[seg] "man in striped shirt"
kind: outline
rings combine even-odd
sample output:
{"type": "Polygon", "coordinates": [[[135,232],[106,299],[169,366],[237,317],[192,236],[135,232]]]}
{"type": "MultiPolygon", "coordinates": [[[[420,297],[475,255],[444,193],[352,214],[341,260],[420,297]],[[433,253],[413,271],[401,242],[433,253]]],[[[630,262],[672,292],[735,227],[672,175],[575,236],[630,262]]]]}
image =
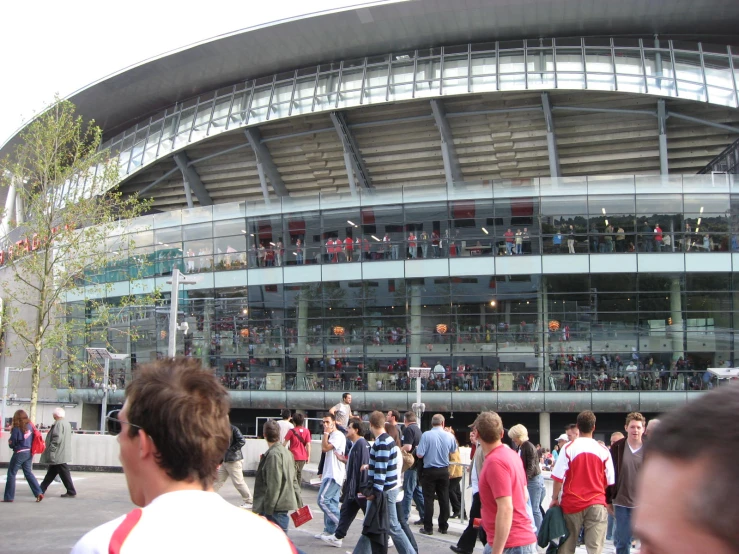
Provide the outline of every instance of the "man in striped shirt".
{"type": "MultiPolygon", "coordinates": [[[[367,508],[366,515],[370,513],[371,502],[376,501],[378,496],[385,495],[389,527],[389,533],[399,554],[415,554],[415,550],[410,543],[399,522],[395,505],[400,487],[400,472],[402,465],[402,460],[397,442],[385,432],[385,426],[386,418],[383,412],[375,411],[370,414],[369,420],[371,432],[375,439],[374,443],[370,449],[370,455],[368,476],[371,488],[371,494],[367,495],[367,508]]],[[[368,537],[363,534],[354,550],[354,554],[371,554],[372,546],[368,537]]]]}

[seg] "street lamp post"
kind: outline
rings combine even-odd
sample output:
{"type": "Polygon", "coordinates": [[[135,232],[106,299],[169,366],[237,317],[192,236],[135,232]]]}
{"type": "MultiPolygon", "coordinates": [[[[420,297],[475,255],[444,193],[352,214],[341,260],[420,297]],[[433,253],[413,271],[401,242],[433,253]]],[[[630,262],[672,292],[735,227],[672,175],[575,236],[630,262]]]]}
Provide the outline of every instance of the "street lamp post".
{"type": "Polygon", "coordinates": [[[8,397],[9,375],[10,372],[21,372],[30,371],[32,368],[23,368],[5,367],[4,372],[2,392],[2,398],[1,396],[2,405],[0,409],[0,436],[2,436],[5,426],[5,420],[6,406],[8,397]]]}
{"type": "Polygon", "coordinates": [[[105,434],[105,419],[107,414],[108,394],[112,387],[108,385],[110,366],[110,360],[123,360],[128,357],[128,354],[121,354],[111,353],[105,348],[86,348],[88,355],[98,363],[102,363],[104,369],[102,386],[103,394],[101,409],[100,430],[100,434],[105,434]]]}
{"type": "Polygon", "coordinates": [[[425,404],[421,402],[421,378],[429,378],[430,374],[430,368],[418,367],[411,367],[409,370],[409,378],[415,378],[416,382],[416,402],[412,405],[412,409],[416,414],[419,427],[421,427],[421,417],[425,410],[425,404]]]}
{"type": "Polygon", "coordinates": [[[178,268],[174,268],[172,272],[172,279],[165,282],[172,285],[171,292],[170,320],[169,325],[168,357],[173,358],[176,352],[176,334],[177,330],[182,330],[187,333],[189,326],[186,321],[178,327],[177,322],[178,304],[179,300],[178,295],[180,285],[196,284],[203,278],[199,277],[192,277],[181,273],[178,268]]]}

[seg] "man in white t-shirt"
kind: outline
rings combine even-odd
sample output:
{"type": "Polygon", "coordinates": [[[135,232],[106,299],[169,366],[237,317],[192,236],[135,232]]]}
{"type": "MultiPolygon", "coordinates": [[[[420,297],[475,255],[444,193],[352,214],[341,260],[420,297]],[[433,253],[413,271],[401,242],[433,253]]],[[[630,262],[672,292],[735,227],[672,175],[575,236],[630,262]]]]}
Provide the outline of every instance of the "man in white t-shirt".
{"type": "Polygon", "coordinates": [[[323,467],[322,479],[318,494],[318,506],[324,514],[324,530],[317,537],[333,535],[338,525],[340,516],[339,502],[341,487],[345,478],[346,467],[339,459],[337,453],[343,456],[346,446],[346,436],[336,428],[336,417],[330,412],[323,417],[322,451],[325,456],[323,467]]]}
{"type": "Polygon", "coordinates": [[[279,439],[280,445],[285,443],[286,436],[289,430],[294,428],[294,424],[290,421],[291,417],[291,413],[289,409],[283,408],[281,411],[282,420],[277,421],[280,428],[280,432],[279,439]]]}
{"type": "Polygon", "coordinates": [[[164,552],[183,554],[200,554],[204,552],[235,552],[244,550],[244,535],[249,537],[249,549],[255,552],[293,554],[295,548],[282,530],[257,515],[229,504],[212,490],[213,479],[231,438],[229,394],[210,370],[203,369],[195,358],[164,359],[138,368],[136,378],[129,383],[125,392],[126,399],[122,410],[115,410],[108,415],[108,432],[119,437],[120,457],[131,499],[138,508],[87,533],[72,549],[72,554],[158,554],[164,552]],[[240,532],[213,532],[218,529],[236,529],[240,532]],[[173,422],[182,422],[183,427],[173,427],[173,422]]]}
{"type": "Polygon", "coordinates": [[[345,435],[349,419],[352,415],[350,406],[352,399],[351,393],[345,392],[342,396],[341,402],[330,408],[329,412],[335,416],[335,423],[337,428],[345,435]]]}

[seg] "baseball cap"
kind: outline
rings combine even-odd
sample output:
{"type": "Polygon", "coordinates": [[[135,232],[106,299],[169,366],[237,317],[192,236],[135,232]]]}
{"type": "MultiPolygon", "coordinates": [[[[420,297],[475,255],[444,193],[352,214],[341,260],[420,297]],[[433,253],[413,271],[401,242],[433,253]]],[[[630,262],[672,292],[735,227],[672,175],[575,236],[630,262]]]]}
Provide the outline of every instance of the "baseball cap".
{"type": "Polygon", "coordinates": [[[558,441],[562,441],[569,442],[569,439],[566,434],[561,434],[556,440],[558,441]]]}

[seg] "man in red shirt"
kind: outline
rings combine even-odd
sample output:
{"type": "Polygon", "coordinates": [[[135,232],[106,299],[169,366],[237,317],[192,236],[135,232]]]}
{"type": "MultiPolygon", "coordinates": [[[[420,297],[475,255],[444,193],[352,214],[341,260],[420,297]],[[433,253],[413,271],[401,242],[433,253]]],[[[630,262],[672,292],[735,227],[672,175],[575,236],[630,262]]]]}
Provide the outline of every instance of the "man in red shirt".
{"type": "Polygon", "coordinates": [[[509,447],[502,443],[504,429],[500,416],[493,412],[484,412],[476,418],[475,426],[485,459],[479,478],[479,494],[481,505],[482,524],[488,540],[483,554],[537,554],[537,547],[531,519],[527,513],[527,504],[528,496],[526,475],[519,456],[509,447]]]}
{"type": "Polygon", "coordinates": [[[551,474],[554,484],[550,507],[559,505],[563,511],[565,522],[570,534],[567,540],[560,548],[560,554],[574,554],[580,529],[584,527],[585,543],[588,554],[602,554],[607,527],[606,487],[615,484],[614,468],[610,452],[603,446],[593,439],[596,417],[592,411],[582,411],[577,418],[578,436],[564,446],[559,455],[551,474]]]}
{"type": "Polygon", "coordinates": [[[349,237],[347,237],[344,242],[345,246],[345,253],[346,261],[348,262],[352,262],[353,246],[353,240],[349,237]]]}
{"type": "Polygon", "coordinates": [[[504,234],[506,250],[506,255],[512,255],[512,251],[514,242],[514,234],[509,227],[504,234]]]}

